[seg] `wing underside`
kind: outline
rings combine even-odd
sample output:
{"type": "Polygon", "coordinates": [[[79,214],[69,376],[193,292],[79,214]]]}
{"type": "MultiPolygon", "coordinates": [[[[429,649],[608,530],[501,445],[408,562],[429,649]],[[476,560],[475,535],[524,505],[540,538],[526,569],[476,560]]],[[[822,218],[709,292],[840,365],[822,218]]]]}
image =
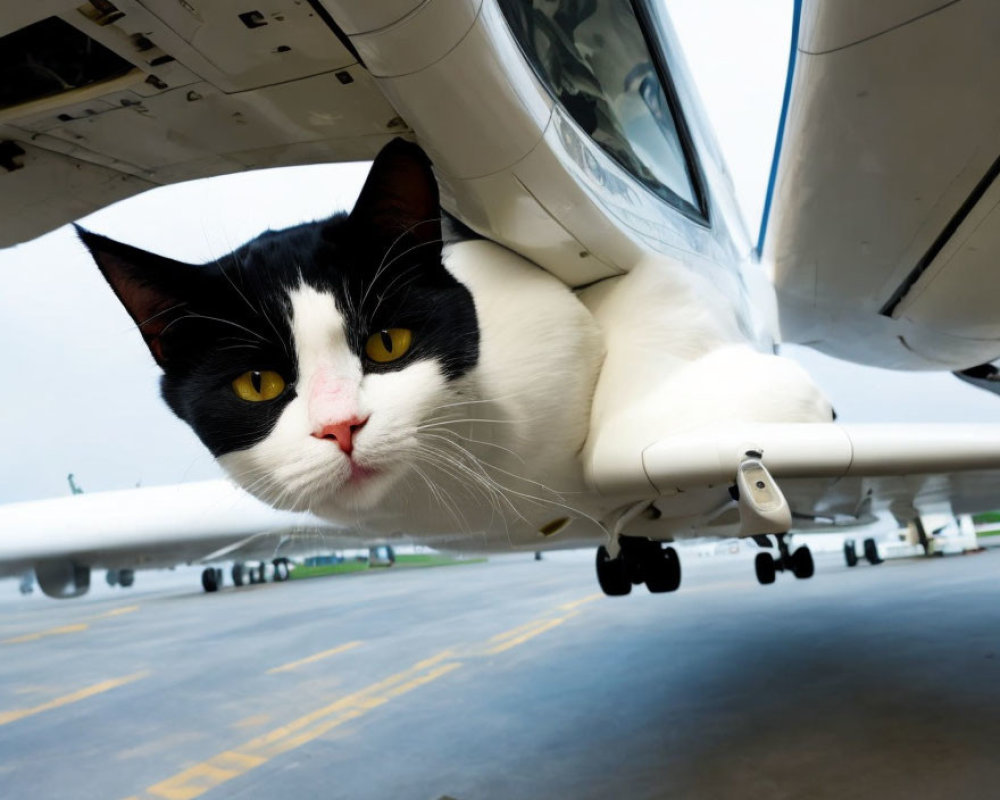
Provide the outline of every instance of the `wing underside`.
{"type": "Polygon", "coordinates": [[[738,533],[739,513],[731,491],[741,464],[747,457],[760,458],[784,493],[794,518],[855,519],[863,523],[875,512],[889,510],[900,520],[911,520],[927,509],[948,506],[957,514],[988,510],[996,507],[1000,464],[1000,425],[899,425],[781,424],[769,423],[714,426],[680,433],[652,442],[631,454],[594,451],[588,466],[588,480],[602,495],[626,499],[649,498],[662,514],[647,522],[649,532],[664,526],[676,534],[738,533]]]}
{"type": "Polygon", "coordinates": [[[769,204],[772,211],[762,227],[762,259],[773,266],[784,338],[853,360],[883,367],[960,370],[990,361],[1000,355],[1000,319],[995,302],[995,263],[1000,254],[1000,111],[995,99],[1000,93],[1000,6],[990,0],[896,0],[871,4],[857,0],[807,0],[798,4],[792,69],[769,204]]]}

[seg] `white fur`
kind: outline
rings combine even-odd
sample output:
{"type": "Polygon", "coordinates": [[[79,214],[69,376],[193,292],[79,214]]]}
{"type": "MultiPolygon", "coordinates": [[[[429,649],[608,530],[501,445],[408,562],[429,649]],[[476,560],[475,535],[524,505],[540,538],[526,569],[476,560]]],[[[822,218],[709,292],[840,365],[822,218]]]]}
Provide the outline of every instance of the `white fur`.
{"type": "Polygon", "coordinates": [[[830,422],[831,406],[803,369],[788,359],[755,351],[746,343],[725,295],[687,268],[664,259],[651,259],[637,265],[629,275],[605,281],[580,295],[604,331],[607,354],[594,396],[591,425],[585,456],[587,463],[620,463],[619,455],[638,453],[651,443],[682,431],[726,421],[747,422],[830,422]]]}

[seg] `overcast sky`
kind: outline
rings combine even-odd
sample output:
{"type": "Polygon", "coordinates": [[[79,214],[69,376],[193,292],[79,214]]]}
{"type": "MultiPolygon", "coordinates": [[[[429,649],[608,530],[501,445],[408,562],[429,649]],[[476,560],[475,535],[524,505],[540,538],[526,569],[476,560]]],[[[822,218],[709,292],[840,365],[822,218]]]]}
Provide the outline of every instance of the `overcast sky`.
{"type": "MultiPolygon", "coordinates": [[[[0,346],[4,355],[0,425],[0,503],[68,494],[66,474],[73,471],[79,484],[89,491],[197,480],[222,474],[189,429],[173,417],[158,398],[158,371],[130,321],[69,229],[64,228],[18,247],[0,251],[0,346]]],[[[667,0],[690,66],[732,172],[750,232],[757,232],[786,72],[792,0],[667,0]]],[[[178,259],[199,262],[214,258],[269,227],[279,228],[351,206],[367,170],[365,165],[311,167],[237,175],[158,189],[85,218],[85,227],[178,259]]],[[[901,374],[850,365],[799,348],[789,349],[828,391],[843,421],[1000,421],[1000,401],[945,374],[901,374]]]]}

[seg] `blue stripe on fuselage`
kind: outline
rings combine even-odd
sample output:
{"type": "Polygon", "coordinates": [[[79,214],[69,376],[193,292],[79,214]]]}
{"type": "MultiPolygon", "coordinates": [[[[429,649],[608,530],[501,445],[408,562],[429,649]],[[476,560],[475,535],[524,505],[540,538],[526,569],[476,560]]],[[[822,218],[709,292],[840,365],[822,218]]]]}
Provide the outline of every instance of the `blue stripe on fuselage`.
{"type": "Polygon", "coordinates": [[[763,211],[756,248],[756,252],[758,257],[762,254],[776,179],[780,154],[789,104],[797,53],[797,46],[802,4],[802,0],[794,0],[790,53],[786,80],[781,111],[763,211]]]}

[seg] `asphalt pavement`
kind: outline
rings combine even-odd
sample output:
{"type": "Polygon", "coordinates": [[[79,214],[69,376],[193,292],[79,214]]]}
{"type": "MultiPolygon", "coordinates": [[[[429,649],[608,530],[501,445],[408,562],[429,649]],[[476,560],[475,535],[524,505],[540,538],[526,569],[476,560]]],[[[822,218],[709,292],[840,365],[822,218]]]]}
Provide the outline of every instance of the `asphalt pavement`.
{"type": "Polygon", "coordinates": [[[150,577],[139,572],[134,590],[105,590],[73,602],[16,596],[16,581],[0,583],[0,798],[414,798],[418,800],[500,798],[992,798],[1000,795],[1000,552],[846,568],[837,556],[818,556],[816,577],[802,582],[783,574],[772,587],[756,585],[749,553],[683,557],[684,583],[675,595],[651,595],[640,588],[624,599],[599,596],[590,552],[500,558],[483,564],[368,573],[201,593],[195,572],[150,577]]]}

